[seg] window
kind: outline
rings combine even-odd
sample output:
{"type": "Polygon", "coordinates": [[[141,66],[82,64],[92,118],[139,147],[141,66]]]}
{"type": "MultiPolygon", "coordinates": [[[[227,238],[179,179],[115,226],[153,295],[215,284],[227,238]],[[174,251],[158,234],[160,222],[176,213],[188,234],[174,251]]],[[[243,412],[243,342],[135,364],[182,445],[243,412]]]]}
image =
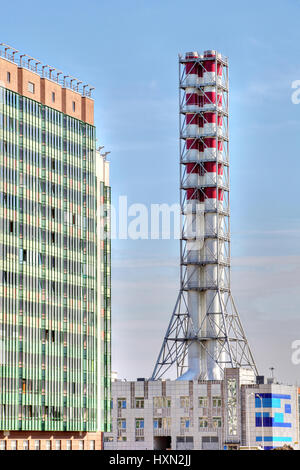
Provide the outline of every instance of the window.
{"type": "Polygon", "coordinates": [[[52,101],[54,104],[55,100],[55,92],[52,92],[52,101]]]}
{"type": "Polygon", "coordinates": [[[51,440],[46,440],[46,447],[45,445],[46,449],[47,450],[51,450],[51,440]]]}
{"type": "Polygon", "coordinates": [[[135,421],[135,441],[144,441],[144,418],[136,418],[135,421]]]}
{"type": "Polygon", "coordinates": [[[171,418],[154,418],[153,423],[154,430],[155,429],[169,429],[171,426],[171,418]]]}
{"type": "Polygon", "coordinates": [[[190,420],[189,418],[181,417],[180,421],[180,425],[181,429],[188,429],[190,426],[190,420]]]}
{"type": "Polygon", "coordinates": [[[23,440],[23,450],[28,450],[29,446],[29,444],[28,440],[23,440]]]}
{"type": "Polygon", "coordinates": [[[118,408],[121,409],[126,409],[126,398],[118,398],[117,400],[118,404],[118,408]]]}
{"type": "Polygon", "coordinates": [[[28,90],[30,93],[34,93],[35,91],[35,87],[34,83],[30,82],[28,82],[28,90]]]}
{"type": "Polygon", "coordinates": [[[19,252],[19,259],[20,263],[26,262],[27,260],[27,250],[25,249],[20,249],[19,252]]]}
{"type": "Polygon", "coordinates": [[[74,113],[76,108],[75,102],[74,100],[72,103],[72,108],[74,113]]]}
{"type": "Polygon", "coordinates": [[[177,436],[176,438],[176,442],[179,443],[193,443],[194,441],[194,440],[193,436],[177,436]]]}
{"type": "Polygon", "coordinates": [[[56,450],[61,450],[61,440],[56,440],[55,447],[56,450]]]}
{"type": "Polygon", "coordinates": [[[0,440],[0,450],[6,450],[6,441],[4,440],[0,440]]]}
{"type": "Polygon", "coordinates": [[[222,400],[220,396],[213,396],[212,399],[212,406],[215,407],[221,407],[222,405],[222,400]]]}
{"type": "Polygon", "coordinates": [[[7,284],[7,273],[8,272],[4,271],[2,273],[2,282],[3,284],[7,284]]]}
{"type": "Polygon", "coordinates": [[[136,397],[135,400],[135,408],[143,409],[144,407],[144,397],[136,397]]]}
{"type": "Polygon", "coordinates": [[[34,446],[35,450],[40,450],[40,440],[35,440],[34,442],[34,446]]]}
{"type": "Polygon", "coordinates": [[[15,440],[11,440],[11,450],[17,450],[17,441],[15,440]]]}
{"type": "Polygon", "coordinates": [[[213,428],[221,428],[222,424],[222,420],[221,417],[214,417],[212,418],[213,428]]]}
{"type": "Polygon", "coordinates": [[[95,440],[91,440],[89,443],[89,446],[90,450],[95,450],[95,440]]]}
{"type": "MultiPolygon", "coordinates": [[[[53,281],[51,281],[51,290],[53,295],[55,296],[56,289],[55,288],[55,282],[53,281]]],[[[52,334],[52,342],[54,342],[54,331],[52,334]]]]}
{"type": "Polygon", "coordinates": [[[136,418],[135,421],[135,425],[136,429],[144,429],[144,418],[136,418]]]}
{"type": "Polygon", "coordinates": [[[12,233],[13,233],[14,229],[13,231],[13,221],[10,221],[9,224],[9,232],[12,233]]]}
{"type": "Polygon", "coordinates": [[[153,407],[156,408],[170,408],[171,406],[171,398],[169,397],[164,397],[158,396],[160,397],[153,397],[153,407]]]}
{"type": "Polygon", "coordinates": [[[200,398],[199,396],[199,407],[207,407],[208,405],[208,398],[206,397],[201,396],[200,398]]]}
{"type": "Polygon", "coordinates": [[[126,430],[126,419],[118,419],[117,422],[117,426],[119,430],[127,431],[126,430]]]}
{"type": "Polygon", "coordinates": [[[66,450],[72,450],[72,445],[71,440],[67,440],[66,443],[66,450]]]}
{"type": "Polygon", "coordinates": [[[80,450],[84,450],[84,441],[83,440],[79,440],[78,443],[78,449],[80,450]]]}
{"type": "Polygon", "coordinates": [[[189,396],[182,396],[184,397],[180,397],[180,407],[183,408],[189,408],[190,404],[190,400],[189,396]]]}
{"type": "Polygon", "coordinates": [[[208,418],[206,417],[200,417],[199,420],[199,430],[204,429],[202,428],[207,428],[208,426],[208,418]]]}
{"type": "Polygon", "coordinates": [[[11,73],[9,72],[7,72],[7,82],[10,83],[11,81],[11,73]]]}

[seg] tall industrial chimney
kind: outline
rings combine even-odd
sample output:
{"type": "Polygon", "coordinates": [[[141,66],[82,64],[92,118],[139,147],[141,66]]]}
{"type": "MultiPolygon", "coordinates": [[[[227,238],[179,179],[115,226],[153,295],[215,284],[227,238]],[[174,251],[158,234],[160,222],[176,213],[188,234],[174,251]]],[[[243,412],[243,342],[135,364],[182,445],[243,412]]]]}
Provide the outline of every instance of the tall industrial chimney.
{"type": "Polygon", "coordinates": [[[202,55],[197,52],[186,53],[185,57],[179,56],[180,134],[180,199],[182,218],[182,227],[180,247],[181,270],[180,274],[180,292],[152,376],[152,380],[161,378],[172,366],[176,364],[178,380],[192,380],[196,379],[217,380],[222,378],[225,367],[248,367],[257,374],[256,366],[244,333],[230,290],[230,234],[228,112],[228,59],[212,49],[202,55]]]}

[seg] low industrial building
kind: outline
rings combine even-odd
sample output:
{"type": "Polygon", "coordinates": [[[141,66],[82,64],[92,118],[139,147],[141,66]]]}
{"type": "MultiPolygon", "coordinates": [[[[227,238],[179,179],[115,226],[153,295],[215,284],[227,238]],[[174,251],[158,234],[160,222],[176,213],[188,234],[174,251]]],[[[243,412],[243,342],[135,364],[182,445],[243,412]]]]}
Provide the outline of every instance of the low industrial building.
{"type": "Polygon", "coordinates": [[[271,383],[264,384],[261,378],[255,378],[252,371],[239,368],[227,368],[223,380],[207,380],[181,381],[163,380],[151,381],[139,378],[136,382],[116,380],[112,383],[112,430],[104,435],[104,449],[109,450],[144,450],[148,449],[199,450],[241,449],[246,447],[271,449],[287,444],[297,448],[299,429],[298,389],[294,386],[271,383]]]}

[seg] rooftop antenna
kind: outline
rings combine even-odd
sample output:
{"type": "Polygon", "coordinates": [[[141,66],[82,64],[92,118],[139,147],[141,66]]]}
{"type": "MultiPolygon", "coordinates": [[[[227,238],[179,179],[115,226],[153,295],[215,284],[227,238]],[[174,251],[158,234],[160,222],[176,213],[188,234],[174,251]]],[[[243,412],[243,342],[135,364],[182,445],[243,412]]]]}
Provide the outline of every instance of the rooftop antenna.
{"type": "Polygon", "coordinates": [[[102,153],[104,154],[100,154],[106,161],[107,155],[111,153],[110,151],[106,152],[102,153]]]}

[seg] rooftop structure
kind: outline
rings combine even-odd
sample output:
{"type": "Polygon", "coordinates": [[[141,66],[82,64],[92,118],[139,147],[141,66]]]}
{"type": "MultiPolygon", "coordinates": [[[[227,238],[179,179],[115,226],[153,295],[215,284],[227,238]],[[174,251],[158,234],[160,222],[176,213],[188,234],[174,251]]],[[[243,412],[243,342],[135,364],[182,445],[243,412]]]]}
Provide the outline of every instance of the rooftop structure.
{"type": "Polygon", "coordinates": [[[84,84],[81,80],[70,75],[66,75],[61,71],[52,66],[43,63],[39,60],[19,51],[12,47],[3,43],[0,43],[0,57],[11,62],[21,68],[24,68],[41,76],[41,78],[45,78],[59,84],[64,88],[68,88],[84,96],[91,97],[94,87],[88,84],[84,84]]]}

